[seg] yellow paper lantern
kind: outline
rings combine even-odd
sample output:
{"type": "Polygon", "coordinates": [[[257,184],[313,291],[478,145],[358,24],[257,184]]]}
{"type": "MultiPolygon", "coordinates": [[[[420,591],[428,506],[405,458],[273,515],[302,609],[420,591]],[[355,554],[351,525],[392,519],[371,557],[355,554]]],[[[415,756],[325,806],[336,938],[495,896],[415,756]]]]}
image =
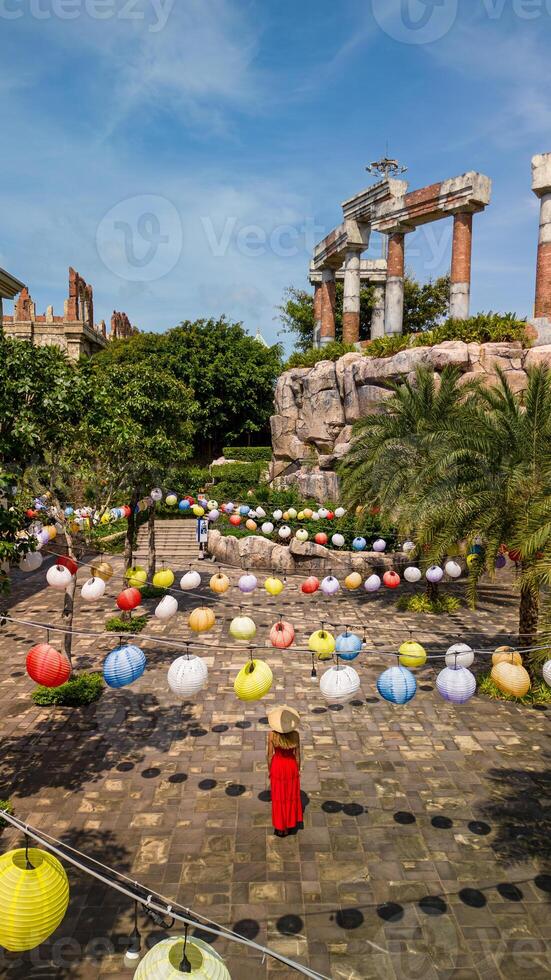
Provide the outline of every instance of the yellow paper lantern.
{"type": "Polygon", "coordinates": [[[199,518],[204,516],[205,512],[204,508],[197,504],[193,506],[193,512],[195,516],[199,518]]]}
{"type": "Polygon", "coordinates": [[[169,569],[160,569],[153,577],[152,583],[155,588],[166,589],[171,587],[175,580],[174,573],[169,569]]]}
{"type": "Polygon", "coordinates": [[[20,952],[32,950],[41,944],[53,934],[64,918],[69,900],[69,883],[63,867],[54,856],[45,851],[29,847],[28,860],[32,868],[27,870],[27,858],[25,849],[12,850],[0,857],[0,946],[11,952],[20,952]]]}
{"type": "Polygon", "coordinates": [[[300,511],[297,516],[297,518],[299,521],[303,521],[305,518],[305,511],[300,511]]]}
{"type": "Polygon", "coordinates": [[[361,587],[362,583],[362,576],[358,572],[354,572],[347,576],[344,583],[346,588],[351,591],[356,590],[361,587]]]}
{"type": "Polygon", "coordinates": [[[211,577],[209,584],[210,589],[217,594],[224,594],[230,587],[230,580],[224,573],[220,572],[211,577]]]}
{"type": "Polygon", "coordinates": [[[139,565],[126,571],[125,578],[127,579],[129,586],[140,589],[144,586],[147,581],[147,571],[139,565]]]}
{"type": "Polygon", "coordinates": [[[305,508],[303,512],[303,517],[306,519],[311,519],[313,512],[310,508],[305,508]]]}
{"type": "Polygon", "coordinates": [[[521,666],[523,665],[523,661],[521,655],[511,647],[505,646],[496,649],[496,650],[492,656],[492,665],[495,666],[500,663],[509,663],[521,666]]]}
{"type": "Polygon", "coordinates": [[[265,696],[271,689],[273,681],[273,674],[268,664],[260,660],[251,660],[239,672],[234,683],[234,689],[235,693],[240,700],[247,701],[254,701],[259,700],[265,696]]]}
{"type": "Polygon", "coordinates": [[[334,636],[326,630],[321,629],[311,634],[309,638],[308,645],[309,650],[316,653],[319,660],[327,660],[331,658],[336,648],[336,642],[334,636]]]}
{"type": "Polygon", "coordinates": [[[267,591],[269,595],[276,596],[280,594],[284,589],[284,583],[279,579],[274,577],[270,577],[265,581],[264,586],[265,590],[267,591]]]}
{"type": "Polygon", "coordinates": [[[114,571],[112,565],[107,562],[102,561],[91,565],[91,572],[93,577],[100,578],[107,582],[113,577],[114,571]]]}
{"type": "Polygon", "coordinates": [[[504,694],[513,696],[517,698],[522,698],[528,693],[531,687],[531,683],[530,676],[524,667],[520,665],[505,662],[501,662],[493,667],[491,674],[491,678],[495,684],[504,694]]]}
{"type": "Polygon", "coordinates": [[[399,649],[400,657],[400,664],[405,667],[410,668],[418,668],[423,666],[427,661],[427,654],[425,648],[419,643],[412,641],[407,641],[401,645],[399,649]]]}
{"type": "Polygon", "coordinates": [[[57,531],[55,527],[56,526],[51,525],[52,526],[47,526],[43,529],[48,533],[50,540],[56,539],[57,531]]]}
{"type": "Polygon", "coordinates": [[[214,625],[216,620],[214,612],[208,607],[198,607],[192,611],[188,619],[188,626],[195,632],[200,633],[209,631],[214,625]]]}
{"type": "Polygon", "coordinates": [[[104,513],[101,517],[100,519],[100,523],[103,524],[108,524],[110,521],[110,516],[108,513],[104,513]]]}
{"type": "Polygon", "coordinates": [[[191,966],[191,976],[199,980],[231,980],[231,976],[219,954],[207,943],[194,937],[187,940],[187,946],[183,938],[171,938],[163,940],[153,946],[141,961],[134,975],[133,980],[180,980],[185,976],[180,969],[184,954],[184,947],[186,956],[191,966]]]}

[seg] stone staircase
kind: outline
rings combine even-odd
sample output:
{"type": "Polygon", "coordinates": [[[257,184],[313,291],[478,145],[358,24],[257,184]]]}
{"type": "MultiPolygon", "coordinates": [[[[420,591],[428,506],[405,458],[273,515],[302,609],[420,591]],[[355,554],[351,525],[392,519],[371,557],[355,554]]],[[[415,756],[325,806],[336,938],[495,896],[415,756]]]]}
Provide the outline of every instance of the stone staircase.
{"type": "MultiPolygon", "coordinates": [[[[156,548],[157,562],[165,561],[177,569],[182,569],[198,559],[199,549],[196,540],[196,523],[193,519],[186,520],[157,520],[155,524],[156,548]]],[[[135,560],[142,563],[147,560],[148,548],[148,526],[145,524],[139,527],[135,560]]]]}

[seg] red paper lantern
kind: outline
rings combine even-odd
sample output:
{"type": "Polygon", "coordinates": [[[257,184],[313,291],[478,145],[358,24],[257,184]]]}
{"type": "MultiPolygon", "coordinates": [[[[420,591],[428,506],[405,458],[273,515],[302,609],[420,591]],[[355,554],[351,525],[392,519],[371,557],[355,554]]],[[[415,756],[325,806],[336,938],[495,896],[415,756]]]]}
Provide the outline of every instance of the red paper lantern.
{"type": "Polygon", "coordinates": [[[38,514],[35,510],[29,508],[26,512],[26,516],[31,519],[35,518],[39,515],[38,514]]]}
{"type": "Polygon", "coordinates": [[[230,518],[230,523],[234,526],[238,527],[241,523],[241,518],[239,515],[233,514],[230,518]]]}
{"type": "Polygon", "coordinates": [[[330,511],[328,511],[326,519],[329,520],[333,520],[335,519],[335,515],[334,512],[330,511]]]}
{"type": "Polygon", "coordinates": [[[43,643],[35,646],[29,650],[26,660],[26,671],[33,681],[48,688],[56,688],[67,682],[71,674],[71,665],[67,656],[57,650],[47,643],[43,643]]]}
{"type": "Polygon", "coordinates": [[[126,518],[130,517],[131,513],[131,509],[128,505],[124,505],[121,509],[123,512],[124,517],[126,518]]]}
{"type": "Polygon", "coordinates": [[[188,497],[184,497],[183,499],[188,501],[191,507],[192,506],[195,504],[195,498],[191,496],[186,496],[188,497]]]}
{"type": "Polygon", "coordinates": [[[315,542],[319,545],[327,545],[328,541],[328,535],[322,532],[320,532],[315,535],[315,542]]]}
{"type": "Polygon", "coordinates": [[[117,606],[124,611],[130,611],[136,608],[141,604],[142,598],[141,592],[136,588],[128,588],[119,594],[116,601],[117,606]]]}
{"type": "Polygon", "coordinates": [[[386,587],[390,589],[397,589],[400,585],[401,581],[400,577],[395,571],[389,571],[384,574],[383,578],[383,582],[386,587]]]}
{"type": "Polygon", "coordinates": [[[285,649],[290,647],[294,641],[295,637],[295,631],[292,625],[284,621],[280,621],[273,626],[270,632],[270,640],[274,648],[285,649]]]}
{"type": "Polygon", "coordinates": [[[521,554],[519,550],[514,549],[510,549],[508,552],[509,558],[515,563],[516,563],[520,562],[521,558],[521,554]]]}
{"type": "Polygon", "coordinates": [[[319,580],[315,577],[311,576],[303,583],[301,587],[301,591],[305,594],[313,594],[319,590],[320,586],[319,580]]]}
{"type": "Polygon", "coordinates": [[[71,575],[75,575],[78,570],[78,563],[73,559],[68,556],[62,556],[57,559],[57,565],[62,566],[66,568],[70,571],[71,575]]]}

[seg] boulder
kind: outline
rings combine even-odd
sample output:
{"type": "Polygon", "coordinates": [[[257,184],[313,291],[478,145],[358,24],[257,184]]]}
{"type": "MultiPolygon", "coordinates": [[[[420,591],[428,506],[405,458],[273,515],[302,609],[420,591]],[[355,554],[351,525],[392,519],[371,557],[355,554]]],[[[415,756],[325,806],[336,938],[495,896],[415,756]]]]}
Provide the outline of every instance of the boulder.
{"type": "Polygon", "coordinates": [[[231,565],[239,565],[240,559],[239,543],[238,539],[232,536],[223,536],[218,530],[210,530],[208,536],[207,549],[208,553],[221,563],[231,565]]]}
{"type": "Polygon", "coordinates": [[[271,540],[267,538],[252,535],[239,540],[239,562],[243,568],[271,568],[273,563],[272,557],[276,544],[271,540]]]}

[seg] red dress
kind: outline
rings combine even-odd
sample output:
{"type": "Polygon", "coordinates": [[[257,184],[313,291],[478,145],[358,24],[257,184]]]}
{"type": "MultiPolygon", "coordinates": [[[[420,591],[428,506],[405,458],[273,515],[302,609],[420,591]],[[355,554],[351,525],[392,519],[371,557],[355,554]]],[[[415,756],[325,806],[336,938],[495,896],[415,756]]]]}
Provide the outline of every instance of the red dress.
{"type": "Polygon", "coordinates": [[[294,749],[285,749],[275,746],[270,768],[272,811],[272,822],[275,830],[281,832],[295,829],[303,821],[303,815],[300,791],[300,777],[294,749]]]}

